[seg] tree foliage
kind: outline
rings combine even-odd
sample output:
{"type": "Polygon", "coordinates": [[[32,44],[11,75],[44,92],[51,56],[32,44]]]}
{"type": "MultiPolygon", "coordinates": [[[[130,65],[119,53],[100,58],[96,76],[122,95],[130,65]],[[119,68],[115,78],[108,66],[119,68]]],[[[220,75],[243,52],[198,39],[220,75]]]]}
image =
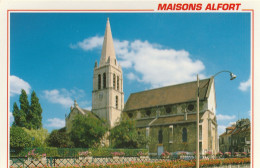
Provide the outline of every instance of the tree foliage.
{"type": "Polygon", "coordinates": [[[135,121],[134,120],[124,119],[116,126],[110,131],[110,139],[112,142],[113,147],[118,148],[141,148],[145,147],[145,145],[149,144],[150,140],[150,138],[148,138],[144,135],[138,132],[135,125],[135,121]]]}
{"type": "Polygon", "coordinates": [[[33,129],[29,129],[23,128],[24,131],[31,137],[32,141],[32,147],[44,147],[48,146],[46,144],[46,140],[49,135],[48,131],[47,129],[43,129],[43,128],[35,130],[33,129]]]}
{"type": "Polygon", "coordinates": [[[30,135],[20,127],[12,126],[10,129],[10,147],[13,148],[20,149],[18,148],[22,149],[26,147],[31,147],[32,143],[32,140],[30,135]]]}
{"type": "MultiPolygon", "coordinates": [[[[25,116],[27,120],[27,116],[29,112],[29,108],[30,108],[27,94],[25,90],[23,88],[21,91],[20,99],[19,97],[20,107],[20,114],[21,116],[25,116]]],[[[26,127],[28,126],[28,122],[26,121],[24,122],[22,122],[21,125],[17,125],[21,127],[26,127]]]]}
{"type": "Polygon", "coordinates": [[[42,109],[35,91],[32,92],[31,97],[31,105],[29,105],[28,97],[27,94],[23,88],[21,91],[21,94],[19,98],[20,106],[20,110],[18,107],[16,102],[14,103],[13,108],[13,113],[14,119],[13,126],[26,127],[24,128],[31,129],[38,129],[42,128],[42,109]]]}
{"type": "Polygon", "coordinates": [[[74,147],[74,145],[70,138],[69,134],[65,132],[67,131],[65,130],[67,129],[63,128],[59,130],[53,130],[47,139],[47,142],[48,146],[62,148],[67,148],[74,147]]]}
{"type": "Polygon", "coordinates": [[[32,129],[38,129],[42,127],[42,110],[41,106],[39,102],[39,100],[34,90],[31,95],[31,104],[29,112],[27,116],[27,121],[30,123],[27,128],[32,129]]]}
{"type": "Polygon", "coordinates": [[[14,119],[13,126],[18,126],[22,127],[25,126],[26,118],[26,117],[25,113],[21,113],[18,106],[17,105],[16,101],[13,106],[13,113],[14,119]]]}
{"type": "Polygon", "coordinates": [[[99,145],[102,138],[106,132],[107,131],[107,127],[105,123],[105,122],[92,115],[87,116],[83,115],[76,115],[73,121],[72,122],[72,127],[70,135],[71,139],[75,145],[75,147],[82,147],[84,148],[95,147],[99,145]]]}

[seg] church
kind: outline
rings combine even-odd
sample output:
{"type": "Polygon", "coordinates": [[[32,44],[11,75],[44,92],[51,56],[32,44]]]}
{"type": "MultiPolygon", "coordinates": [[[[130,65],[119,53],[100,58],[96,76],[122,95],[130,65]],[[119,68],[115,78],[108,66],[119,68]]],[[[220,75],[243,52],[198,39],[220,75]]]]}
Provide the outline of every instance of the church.
{"type": "MultiPolygon", "coordinates": [[[[112,128],[124,117],[135,120],[137,129],[139,134],[143,134],[152,138],[152,142],[147,147],[151,155],[159,155],[165,151],[171,152],[184,151],[194,152],[196,149],[196,97],[198,88],[196,81],[174,85],[133,93],[129,97],[126,103],[124,103],[123,80],[123,74],[121,66],[117,62],[109,19],[107,19],[106,27],[100,61],[95,63],[94,67],[92,99],[92,109],[91,111],[80,108],[75,100],[73,108],[71,106],[70,113],[66,118],[66,128],[69,133],[71,126],[71,122],[76,114],[88,115],[92,115],[98,118],[101,118],[108,122],[109,127],[112,128]]],[[[200,151],[203,154],[209,151],[216,154],[218,151],[218,142],[216,112],[216,103],[214,81],[214,77],[200,80],[200,117],[200,124],[199,122],[200,131],[199,139],[200,151]]]]}

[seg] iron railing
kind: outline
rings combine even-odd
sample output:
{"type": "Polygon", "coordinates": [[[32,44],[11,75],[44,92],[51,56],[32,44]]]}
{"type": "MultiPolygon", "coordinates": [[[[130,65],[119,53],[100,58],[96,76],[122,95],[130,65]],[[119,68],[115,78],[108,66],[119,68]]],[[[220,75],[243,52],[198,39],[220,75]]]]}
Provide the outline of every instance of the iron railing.
{"type": "MultiPolygon", "coordinates": [[[[77,166],[81,167],[86,166],[93,164],[98,165],[116,164],[120,164],[124,163],[124,164],[136,162],[156,162],[164,160],[194,160],[196,156],[192,155],[188,155],[178,156],[171,155],[169,156],[164,157],[156,156],[151,156],[129,157],[47,157],[40,159],[36,160],[36,159],[32,160],[25,157],[11,157],[10,160],[10,167],[14,168],[27,167],[60,167],[73,166],[77,166]]],[[[213,155],[208,156],[204,155],[200,155],[200,159],[217,159],[221,158],[213,155]]],[[[235,158],[235,156],[230,156],[230,158],[235,158]]]]}

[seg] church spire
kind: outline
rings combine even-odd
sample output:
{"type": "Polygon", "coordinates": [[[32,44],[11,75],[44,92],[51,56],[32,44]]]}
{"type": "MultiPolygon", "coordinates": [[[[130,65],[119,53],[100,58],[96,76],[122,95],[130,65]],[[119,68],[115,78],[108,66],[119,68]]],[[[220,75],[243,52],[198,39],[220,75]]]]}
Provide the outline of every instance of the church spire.
{"type": "Polygon", "coordinates": [[[116,63],[116,58],[115,51],[114,47],[113,42],[112,34],[110,26],[109,18],[107,18],[106,28],[104,38],[102,52],[101,56],[100,63],[101,66],[105,64],[105,63],[109,61],[113,62],[112,61],[116,63]]]}

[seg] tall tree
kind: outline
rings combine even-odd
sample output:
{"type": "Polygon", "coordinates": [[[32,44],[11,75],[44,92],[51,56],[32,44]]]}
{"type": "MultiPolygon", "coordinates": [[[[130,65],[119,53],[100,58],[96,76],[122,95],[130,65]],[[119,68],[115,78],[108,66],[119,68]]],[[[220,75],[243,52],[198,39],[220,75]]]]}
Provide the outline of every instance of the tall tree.
{"type": "Polygon", "coordinates": [[[134,120],[126,119],[122,119],[118,125],[111,129],[110,134],[110,139],[112,142],[112,146],[116,148],[143,148],[151,142],[151,138],[147,137],[141,133],[138,133],[138,132],[135,125],[135,121],[134,120]]]}
{"type": "Polygon", "coordinates": [[[28,128],[31,129],[40,129],[42,126],[42,110],[41,106],[39,102],[39,100],[34,90],[31,95],[31,104],[29,112],[27,116],[27,121],[30,123],[28,128]]]}
{"type": "Polygon", "coordinates": [[[70,136],[72,141],[75,145],[75,147],[81,147],[86,148],[95,147],[99,146],[100,143],[102,138],[105,134],[107,130],[107,127],[104,122],[93,115],[89,115],[87,116],[78,114],[78,116],[77,114],[72,122],[72,129],[70,133],[70,136]]]}
{"type": "MultiPolygon", "coordinates": [[[[20,107],[20,114],[21,116],[25,116],[26,117],[25,119],[27,120],[27,116],[29,112],[30,107],[29,104],[28,97],[26,92],[23,88],[21,91],[20,99],[19,97],[20,107]]],[[[20,124],[22,125],[18,125],[21,127],[25,127],[27,128],[29,124],[28,121],[25,121],[27,122],[20,124]]]]}
{"type": "Polygon", "coordinates": [[[13,126],[24,127],[26,122],[26,115],[25,113],[21,113],[18,106],[17,105],[16,101],[13,106],[13,113],[14,119],[13,126]]]}

